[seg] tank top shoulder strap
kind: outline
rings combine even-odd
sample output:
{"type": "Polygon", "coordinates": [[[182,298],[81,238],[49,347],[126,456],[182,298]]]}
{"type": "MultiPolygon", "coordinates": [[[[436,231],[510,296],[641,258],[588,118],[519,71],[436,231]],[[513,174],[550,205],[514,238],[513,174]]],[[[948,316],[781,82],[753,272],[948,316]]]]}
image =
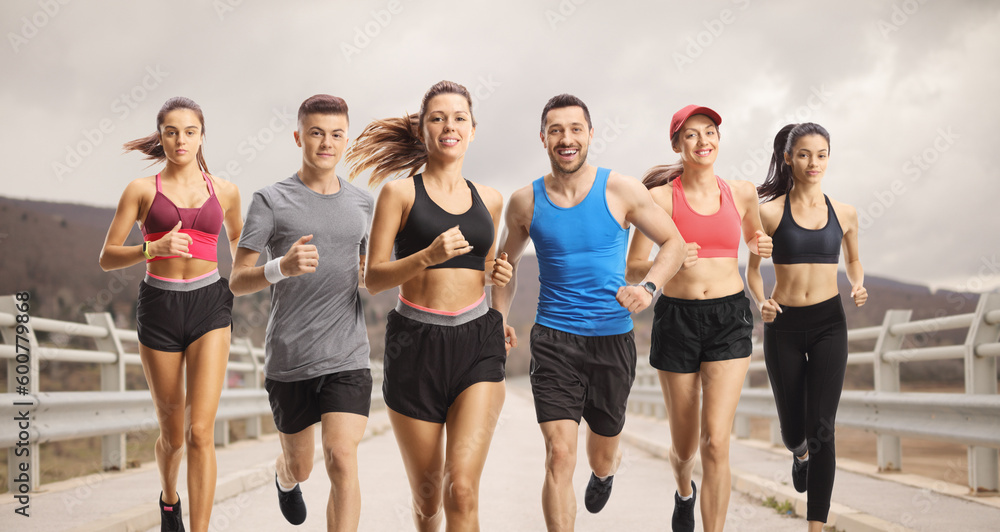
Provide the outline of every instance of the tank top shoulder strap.
{"type": "Polygon", "coordinates": [[[669,182],[672,193],[672,212],[676,213],[678,209],[686,209],[687,207],[686,197],[683,191],[682,182],[679,176],[669,182]]]}
{"type": "Polygon", "coordinates": [[[210,193],[210,197],[215,195],[214,187],[212,183],[210,178],[203,171],[202,173],[203,177],[206,181],[207,187],[210,193]]]}
{"type": "Polygon", "coordinates": [[[473,205],[478,204],[485,205],[476,187],[471,180],[465,180],[470,189],[473,203],[473,205]]]}
{"type": "Polygon", "coordinates": [[[828,208],[828,223],[836,223],[837,228],[842,230],[840,226],[839,218],[837,217],[836,212],[829,198],[824,193],[824,198],[828,208]]]}

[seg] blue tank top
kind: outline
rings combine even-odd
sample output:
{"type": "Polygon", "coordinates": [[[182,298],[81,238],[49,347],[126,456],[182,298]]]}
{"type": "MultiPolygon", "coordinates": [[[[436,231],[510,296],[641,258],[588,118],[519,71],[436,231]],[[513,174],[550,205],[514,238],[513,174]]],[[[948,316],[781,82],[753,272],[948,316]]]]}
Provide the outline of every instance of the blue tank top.
{"type": "Polygon", "coordinates": [[[533,181],[534,207],[529,233],[534,244],[538,261],[540,289],[535,323],[558,330],[584,336],[602,336],[628,333],[633,327],[630,313],[616,302],[617,289],[626,285],[624,278],[629,231],[621,226],[609,210],[606,199],[606,187],[610,170],[599,167],[594,183],[583,201],[571,208],[562,208],[552,203],[547,195],[543,177],[533,181]]]}

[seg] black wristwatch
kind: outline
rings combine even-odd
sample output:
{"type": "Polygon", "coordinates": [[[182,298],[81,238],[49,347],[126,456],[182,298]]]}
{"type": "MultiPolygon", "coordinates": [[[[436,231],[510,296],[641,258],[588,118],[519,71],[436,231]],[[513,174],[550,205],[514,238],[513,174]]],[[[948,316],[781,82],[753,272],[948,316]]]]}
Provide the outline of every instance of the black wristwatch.
{"type": "Polygon", "coordinates": [[[652,297],[655,294],[656,290],[656,285],[652,282],[646,282],[638,286],[642,286],[652,297]]]}

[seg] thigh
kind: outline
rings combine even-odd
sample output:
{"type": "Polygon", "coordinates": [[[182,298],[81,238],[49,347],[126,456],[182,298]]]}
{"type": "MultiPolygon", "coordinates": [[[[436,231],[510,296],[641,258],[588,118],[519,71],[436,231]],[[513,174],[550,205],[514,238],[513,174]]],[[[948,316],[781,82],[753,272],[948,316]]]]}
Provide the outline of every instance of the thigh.
{"type": "Polygon", "coordinates": [[[292,467],[296,464],[307,464],[311,465],[314,459],[315,447],[315,432],[314,425],[310,425],[296,433],[288,434],[279,431],[278,434],[282,454],[288,467],[292,467]]]}
{"type": "Polygon", "coordinates": [[[701,387],[702,377],[700,373],[678,373],[666,371],[658,371],[658,375],[665,402],[671,437],[675,444],[682,443],[689,447],[688,451],[694,452],[700,432],[700,419],[701,387]]]}
{"type": "Polygon", "coordinates": [[[448,403],[447,368],[442,365],[439,348],[448,348],[438,335],[444,328],[410,319],[391,309],[387,317],[386,336],[385,341],[383,395],[386,405],[392,410],[406,417],[442,425],[446,421],[448,403]]]}
{"type": "Polygon", "coordinates": [[[450,407],[446,424],[447,433],[446,444],[446,472],[451,475],[462,475],[472,478],[477,483],[483,469],[495,429],[501,412],[505,397],[505,384],[501,382],[480,382],[469,387],[462,392],[450,407]]]}
{"type": "Polygon", "coordinates": [[[184,388],[184,355],[180,352],[167,352],[155,350],[140,343],[139,348],[143,369],[152,398],[156,414],[162,431],[175,431],[179,434],[183,432],[185,395],[184,388]]]}
{"type": "Polygon", "coordinates": [[[657,301],[654,308],[649,361],[651,366],[661,371],[677,373],[696,373],[699,369],[699,359],[702,347],[699,335],[698,317],[700,313],[697,309],[681,305],[677,300],[662,295],[657,301]]]}
{"type": "Polygon", "coordinates": [[[395,411],[390,408],[388,413],[407,474],[413,497],[431,501],[441,496],[441,483],[444,465],[444,425],[408,417],[395,411]]]}
{"type": "Polygon", "coordinates": [[[315,400],[318,413],[321,417],[328,413],[341,413],[354,414],[367,418],[370,411],[372,389],[373,383],[370,369],[349,370],[322,376],[317,396],[315,400]]]}
{"type": "Polygon", "coordinates": [[[530,338],[531,361],[530,366],[530,380],[537,421],[543,423],[559,420],[571,420],[578,425],[583,413],[586,390],[585,380],[579,362],[584,357],[578,338],[574,335],[536,324],[532,328],[530,338]]]}
{"type": "Polygon", "coordinates": [[[224,381],[226,377],[231,336],[229,327],[210,331],[188,346],[185,352],[187,363],[187,384],[188,390],[186,404],[189,409],[191,424],[202,423],[214,423],[224,381]]]}
{"type": "Polygon", "coordinates": [[[274,422],[279,433],[286,434],[295,434],[300,432],[320,421],[321,417],[316,399],[317,393],[316,389],[320,384],[320,376],[310,379],[288,382],[279,381],[265,378],[265,385],[274,422]]]}
{"type": "Polygon", "coordinates": [[[749,364],[749,358],[740,358],[713,362],[703,362],[701,367],[703,403],[702,410],[702,434],[712,438],[723,438],[728,439],[731,432],[736,411],[749,364]]]}
{"type": "Polygon", "coordinates": [[[835,421],[844,382],[848,352],[846,323],[839,323],[821,332],[815,339],[809,351],[806,382],[808,383],[807,404],[807,418],[810,425],[810,435],[824,441],[831,440],[835,431],[835,421]]]}
{"type": "Polygon", "coordinates": [[[538,424],[542,433],[548,455],[551,457],[554,451],[560,451],[574,457],[577,452],[579,424],[571,420],[557,420],[538,424]]]}

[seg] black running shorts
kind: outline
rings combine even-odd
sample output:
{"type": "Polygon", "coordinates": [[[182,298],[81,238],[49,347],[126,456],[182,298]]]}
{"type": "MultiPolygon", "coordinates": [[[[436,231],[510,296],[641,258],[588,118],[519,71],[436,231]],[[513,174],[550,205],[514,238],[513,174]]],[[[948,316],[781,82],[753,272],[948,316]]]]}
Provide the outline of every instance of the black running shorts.
{"type": "Polygon", "coordinates": [[[209,331],[232,326],[232,308],[234,296],[229,288],[228,281],[214,272],[214,274],[192,282],[173,281],[148,276],[139,285],[137,312],[137,330],[139,342],[150,349],[167,352],[182,352],[191,344],[209,331]]]}
{"type": "Polygon", "coordinates": [[[636,351],[633,332],[603,336],[582,336],[535,324],[531,330],[530,341],[531,358],[530,379],[538,423],[566,419],[580,422],[581,417],[586,420],[591,430],[600,436],[613,437],[620,433],[624,425],[629,393],[635,377],[636,351]]]}
{"type": "Polygon", "coordinates": [[[752,351],[751,336],[753,325],[748,298],[741,292],[727,297],[702,300],[688,300],[661,296],[655,304],[651,338],[650,365],[656,369],[678,373],[694,373],[700,371],[701,363],[749,357],[752,351]]]}
{"type": "Polygon", "coordinates": [[[344,371],[328,374],[300,381],[286,382],[265,379],[265,384],[275,424],[278,430],[285,434],[295,434],[320,421],[323,414],[332,412],[351,413],[368,417],[370,411],[372,386],[373,385],[370,368],[344,371]]]}
{"type": "Polygon", "coordinates": [[[410,418],[437,423],[446,422],[448,408],[465,389],[479,382],[502,382],[505,378],[506,353],[501,314],[481,301],[475,308],[454,316],[442,315],[418,309],[401,302],[388,313],[385,342],[383,395],[386,405],[391,409],[410,418]]]}

